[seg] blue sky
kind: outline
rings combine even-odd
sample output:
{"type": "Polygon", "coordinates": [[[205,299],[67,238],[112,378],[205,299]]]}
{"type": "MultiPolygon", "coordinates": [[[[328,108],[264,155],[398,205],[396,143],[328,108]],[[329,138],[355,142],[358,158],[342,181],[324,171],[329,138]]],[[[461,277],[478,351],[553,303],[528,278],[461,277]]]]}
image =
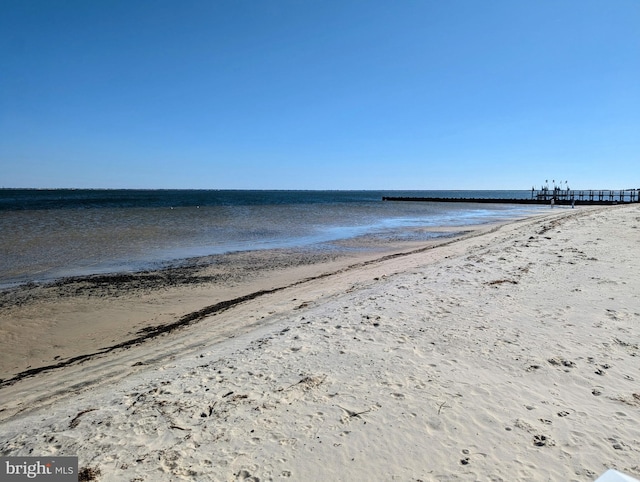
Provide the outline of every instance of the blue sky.
{"type": "Polygon", "coordinates": [[[4,0],[0,7],[0,187],[189,188],[276,189],[527,189],[548,179],[568,180],[573,188],[640,188],[640,2],[636,0],[508,0],[324,1],[298,0],[140,1],[4,0]]]}

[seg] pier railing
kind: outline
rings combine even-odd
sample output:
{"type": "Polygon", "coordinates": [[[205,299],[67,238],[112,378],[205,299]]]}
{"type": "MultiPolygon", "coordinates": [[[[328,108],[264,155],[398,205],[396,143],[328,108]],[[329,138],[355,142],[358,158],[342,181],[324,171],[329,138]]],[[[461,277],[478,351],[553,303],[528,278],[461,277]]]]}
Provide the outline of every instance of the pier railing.
{"type": "Polygon", "coordinates": [[[572,205],[606,205],[640,203],[640,189],[606,190],[579,190],[561,189],[556,187],[555,189],[543,188],[539,190],[532,189],[530,198],[509,199],[505,198],[451,198],[429,197],[394,197],[384,196],[382,201],[403,201],[475,203],[525,204],[572,205]]]}
{"type": "Polygon", "coordinates": [[[606,190],[574,190],[557,188],[553,189],[543,188],[539,190],[532,189],[532,194],[531,199],[551,202],[551,200],[558,202],[587,201],[591,202],[626,203],[640,202],[640,189],[606,190]]]}

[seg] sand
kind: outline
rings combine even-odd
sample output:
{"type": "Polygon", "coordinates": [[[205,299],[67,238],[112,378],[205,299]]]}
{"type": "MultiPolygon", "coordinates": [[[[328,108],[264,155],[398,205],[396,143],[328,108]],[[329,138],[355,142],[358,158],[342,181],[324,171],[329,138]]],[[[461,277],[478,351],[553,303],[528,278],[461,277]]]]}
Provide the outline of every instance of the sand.
{"type": "Polygon", "coordinates": [[[345,270],[353,270],[388,256],[407,255],[414,251],[448,243],[451,237],[471,235],[490,229],[491,225],[456,227],[423,228],[422,231],[437,231],[439,237],[427,242],[410,242],[363,236],[341,241],[322,250],[305,248],[269,249],[192,258],[160,269],[130,273],[114,273],[65,278],[49,283],[32,283],[0,291],[0,387],[31,375],[57,368],[143,341],[173,330],[187,321],[199,321],[205,313],[218,312],[247,298],[312,280],[345,270]]]}
{"type": "MultiPolygon", "coordinates": [[[[609,467],[640,478],[640,293],[638,289],[640,205],[552,210],[545,216],[511,223],[442,244],[322,273],[317,264],[307,281],[298,280],[202,316],[190,324],[148,340],[6,383],[1,388],[0,454],[5,455],[78,455],[80,465],[100,473],[96,480],[345,480],[594,480],[609,467]]],[[[176,299],[175,314],[184,309],[176,299]]]]}

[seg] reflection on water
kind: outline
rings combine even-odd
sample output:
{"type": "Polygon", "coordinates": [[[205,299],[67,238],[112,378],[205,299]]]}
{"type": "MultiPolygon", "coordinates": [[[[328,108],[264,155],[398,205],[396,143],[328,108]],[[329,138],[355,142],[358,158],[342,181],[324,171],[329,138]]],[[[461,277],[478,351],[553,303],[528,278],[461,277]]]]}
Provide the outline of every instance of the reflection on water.
{"type": "Polygon", "coordinates": [[[382,239],[427,239],[435,234],[414,230],[421,227],[461,226],[525,215],[540,208],[512,205],[472,205],[435,203],[383,202],[369,194],[343,201],[310,202],[299,192],[297,202],[269,203],[262,199],[260,203],[242,203],[238,205],[228,202],[211,205],[180,206],[110,207],[0,210],[0,285],[16,282],[50,279],[62,276],[138,268],[182,258],[242,250],[300,246],[316,246],[322,250],[323,244],[364,235],[373,235],[382,239]]]}

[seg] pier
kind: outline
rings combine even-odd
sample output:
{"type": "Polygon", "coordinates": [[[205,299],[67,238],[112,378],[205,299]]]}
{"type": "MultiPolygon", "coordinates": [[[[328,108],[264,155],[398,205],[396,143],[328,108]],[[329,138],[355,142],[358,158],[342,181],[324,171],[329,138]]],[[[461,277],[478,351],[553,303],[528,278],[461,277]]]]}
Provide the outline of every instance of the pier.
{"type": "Polygon", "coordinates": [[[550,189],[544,187],[538,190],[532,188],[530,198],[451,198],[429,197],[398,197],[386,196],[381,199],[385,201],[442,202],[511,204],[550,205],[606,205],[627,204],[640,202],[640,189],[604,190],[576,190],[556,188],[550,189]]]}
{"type": "Polygon", "coordinates": [[[563,204],[570,204],[575,201],[575,204],[624,204],[638,202],[640,201],[640,189],[606,190],[573,190],[556,188],[552,189],[543,188],[539,190],[532,189],[532,199],[540,200],[544,203],[549,203],[554,199],[556,203],[563,204]]]}

